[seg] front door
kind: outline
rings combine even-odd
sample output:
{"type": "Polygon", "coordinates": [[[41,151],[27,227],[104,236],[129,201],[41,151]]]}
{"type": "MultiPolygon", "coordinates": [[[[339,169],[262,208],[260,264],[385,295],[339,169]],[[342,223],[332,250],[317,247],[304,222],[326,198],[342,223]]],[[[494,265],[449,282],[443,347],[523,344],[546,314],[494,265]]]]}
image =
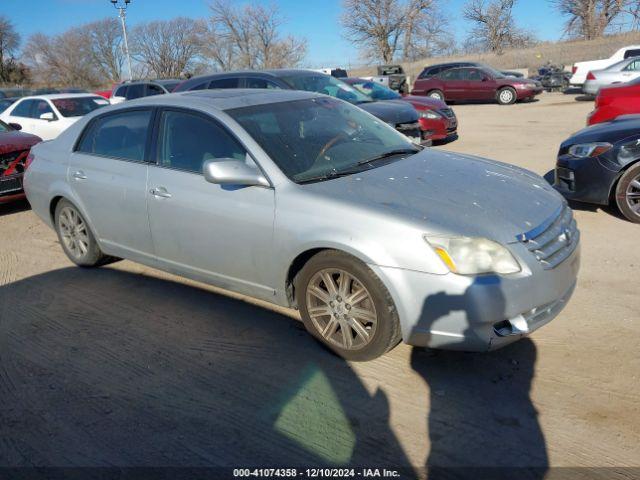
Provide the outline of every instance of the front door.
{"type": "Polygon", "coordinates": [[[86,214],[100,243],[107,253],[147,263],[153,258],[153,247],[149,228],[146,201],[148,165],[146,161],[149,127],[152,114],[152,109],[131,109],[100,116],[90,123],[77,148],[70,158],[68,173],[68,180],[76,194],[78,205],[86,214]]]}
{"type": "Polygon", "coordinates": [[[240,162],[254,162],[242,145],[218,122],[206,115],[187,110],[167,109],[160,114],[156,159],[156,164],[149,167],[148,195],[149,217],[155,251],[162,268],[225,288],[265,299],[273,299],[274,285],[268,285],[268,273],[273,255],[274,190],[270,188],[221,186],[209,183],[203,177],[203,163],[208,160],[223,159],[234,159],[240,162]]]}
{"type": "Polygon", "coordinates": [[[466,79],[467,87],[470,96],[469,100],[490,100],[495,99],[496,83],[487,73],[475,68],[466,69],[466,79]]]}

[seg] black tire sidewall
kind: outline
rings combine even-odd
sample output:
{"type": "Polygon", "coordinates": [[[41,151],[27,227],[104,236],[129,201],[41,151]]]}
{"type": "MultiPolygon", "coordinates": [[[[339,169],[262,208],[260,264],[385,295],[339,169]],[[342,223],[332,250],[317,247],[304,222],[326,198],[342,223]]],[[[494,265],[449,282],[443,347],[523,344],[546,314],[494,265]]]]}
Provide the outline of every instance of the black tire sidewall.
{"type": "Polygon", "coordinates": [[[347,254],[333,250],[326,250],[316,255],[310,259],[294,280],[296,299],[304,325],[308,331],[325,346],[346,360],[359,361],[367,361],[379,357],[397,345],[401,339],[399,322],[395,305],[388,291],[382,282],[366,264],[347,254]],[[306,292],[309,282],[318,271],[332,268],[344,270],[355,276],[371,294],[377,313],[377,325],[373,340],[366,346],[359,350],[344,350],[325,341],[315,327],[307,311],[306,298],[306,292]]]}
{"type": "Polygon", "coordinates": [[[619,210],[624,216],[628,220],[635,223],[640,223],[640,215],[636,214],[628,205],[626,199],[626,190],[633,179],[640,175],[640,163],[637,163],[630,167],[621,177],[617,185],[615,193],[615,200],[619,210]]]}
{"type": "Polygon", "coordinates": [[[77,207],[66,199],[61,199],[55,207],[54,220],[55,228],[58,239],[63,250],[69,259],[78,266],[85,267],[92,267],[100,265],[105,258],[97,243],[97,242],[84,216],[77,207]],[[89,241],[88,252],[81,258],[75,258],[67,248],[62,238],[59,223],[60,211],[66,207],[73,208],[82,219],[85,224],[89,241]]]}

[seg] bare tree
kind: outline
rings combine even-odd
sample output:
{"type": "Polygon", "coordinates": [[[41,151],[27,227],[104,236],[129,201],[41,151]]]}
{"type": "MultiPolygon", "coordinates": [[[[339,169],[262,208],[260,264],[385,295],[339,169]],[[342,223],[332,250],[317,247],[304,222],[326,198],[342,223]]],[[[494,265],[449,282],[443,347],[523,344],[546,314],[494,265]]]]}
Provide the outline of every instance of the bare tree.
{"type": "Polygon", "coordinates": [[[435,0],[409,0],[405,8],[402,57],[404,61],[413,61],[426,57],[449,53],[455,48],[455,40],[451,32],[449,23],[446,17],[441,13],[435,0]]]}
{"type": "Polygon", "coordinates": [[[111,82],[116,82],[121,79],[124,60],[123,42],[121,26],[116,19],[106,19],[90,23],[82,27],[82,29],[86,35],[89,48],[88,49],[92,62],[100,76],[111,82]]]}
{"type": "Polygon", "coordinates": [[[576,37],[589,40],[601,37],[617,26],[620,30],[629,29],[638,29],[640,17],[640,2],[636,0],[551,0],[551,2],[561,14],[567,18],[565,26],[565,33],[572,37],[576,37]]]}
{"type": "Polygon", "coordinates": [[[11,21],[6,16],[0,16],[0,81],[9,81],[10,64],[15,63],[14,55],[18,48],[20,43],[20,36],[11,21]]]}
{"type": "Polygon", "coordinates": [[[197,60],[202,51],[203,37],[206,27],[203,21],[189,19],[182,16],[168,21],[155,21],[137,25],[133,30],[131,45],[132,56],[140,63],[146,65],[150,73],[161,78],[178,77],[190,69],[197,60]]]}
{"type": "Polygon", "coordinates": [[[475,45],[481,50],[487,50],[501,55],[506,47],[523,47],[535,43],[534,36],[530,33],[518,27],[515,23],[512,12],[517,0],[471,0],[464,6],[463,17],[475,25],[467,41],[467,45],[475,45]]]}
{"type": "Polygon", "coordinates": [[[290,36],[282,37],[280,31],[285,22],[276,5],[266,6],[257,3],[239,7],[227,0],[213,0],[210,6],[212,15],[209,21],[207,38],[204,49],[204,55],[213,61],[216,66],[221,69],[244,68],[275,68],[298,65],[305,56],[307,47],[306,40],[290,36]]]}

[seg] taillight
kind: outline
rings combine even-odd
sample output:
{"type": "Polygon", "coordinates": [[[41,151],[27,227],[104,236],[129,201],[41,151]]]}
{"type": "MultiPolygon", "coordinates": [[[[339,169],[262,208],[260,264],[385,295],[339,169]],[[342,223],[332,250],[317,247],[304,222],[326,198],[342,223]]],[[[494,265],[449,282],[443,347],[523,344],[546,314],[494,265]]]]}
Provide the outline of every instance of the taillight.
{"type": "Polygon", "coordinates": [[[572,68],[572,74],[574,74],[575,75],[578,69],[578,68],[575,64],[572,68]]]}
{"type": "Polygon", "coordinates": [[[24,169],[27,170],[30,166],[35,158],[34,154],[31,152],[30,152],[27,157],[24,164],[24,169]]]}
{"type": "Polygon", "coordinates": [[[594,74],[590,71],[587,76],[587,80],[596,80],[596,78],[594,74]]]}

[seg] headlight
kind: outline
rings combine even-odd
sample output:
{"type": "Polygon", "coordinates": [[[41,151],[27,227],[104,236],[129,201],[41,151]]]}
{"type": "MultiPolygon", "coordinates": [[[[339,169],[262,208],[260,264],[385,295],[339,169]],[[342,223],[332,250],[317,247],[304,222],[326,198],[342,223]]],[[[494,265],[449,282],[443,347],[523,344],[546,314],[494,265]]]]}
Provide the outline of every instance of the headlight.
{"type": "Polygon", "coordinates": [[[622,145],[618,153],[618,160],[620,164],[624,165],[631,161],[636,159],[640,157],[640,139],[626,144],[622,145]]]}
{"type": "Polygon", "coordinates": [[[423,112],[419,112],[420,117],[423,118],[427,119],[434,120],[442,119],[443,117],[437,113],[432,111],[421,111],[423,112]]]}
{"type": "Polygon", "coordinates": [[[429,243],[451,272],[463,275],[474,275],[487,273],[508,274],[516,273],[521,271],[520,265],[507,248],[496,242],[483,238],[425,236],[425,240],[429,243]]]}
{"type": "Polygon", "coordinates": [[[526,89],[532,89],[536,87],[536,85],[535,84],[527,83],[523,83],[521,84],[517,84],[513,85],[517,88],[526,89]]]}
{"type": "Polygon", "coordinates": [[[569,154],[575,157],[580,158],[596,157],[605,153],[611,149],[612,145],[608,143],[602,142],[598,142],[596,143],[590,143],[574,145],[569,148],[569,154]]]}

